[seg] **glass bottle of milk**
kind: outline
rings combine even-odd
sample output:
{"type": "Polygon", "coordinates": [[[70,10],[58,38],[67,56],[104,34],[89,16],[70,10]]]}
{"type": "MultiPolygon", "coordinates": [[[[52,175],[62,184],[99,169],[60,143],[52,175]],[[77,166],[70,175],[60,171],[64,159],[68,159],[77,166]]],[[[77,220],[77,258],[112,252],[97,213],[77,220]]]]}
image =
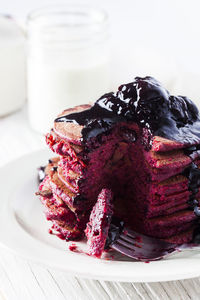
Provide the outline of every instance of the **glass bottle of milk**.
{"type": "Polygon", "coordinates": [[[32,128],[40,132],[45,133],[50,129],[56,116],[65,109],[81,104],[91,103],[98,99],[104,93],[109,92],[110,88],[109,61],[109,44],[108,21],[107,15],[101,10],[94,9],[90,7],[78,5],[66,5],[68,6],[50,7],[35,11],[29,15],[28,20],[28,88],[29,118],[32,128]]]}

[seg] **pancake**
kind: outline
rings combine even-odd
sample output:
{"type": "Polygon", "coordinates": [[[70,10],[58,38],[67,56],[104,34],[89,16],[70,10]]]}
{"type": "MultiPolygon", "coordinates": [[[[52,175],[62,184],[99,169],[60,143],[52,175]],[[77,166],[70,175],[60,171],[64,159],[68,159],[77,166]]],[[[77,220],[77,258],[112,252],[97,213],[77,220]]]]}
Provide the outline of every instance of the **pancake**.
{"type": "Polygon", "coordinates": [[[87,238],[88,254],[99,258],[102,254],[105,246],[110,226],[111,220],[113,213],[112,200],[113,196],[111,191],[107,189],[103,189],[98,196],[97,202],[96,203],[92,210],[91,214],[90,215],[90,219],[87,225],[85,232],[87,238]]]}
{"type": "MultiPolygon", "coordinates": [[[[124,221],[126,225],[143,234],[179,243],[192,241],[194,230],[197,226],[200,215],[199,203],[200,195],[199,189],[200,183],[200,119],[198,110],[191,100],[185,97],[171,95],[152,77],[141,78],[137,77],[134,82],[120,86],[117,92],[105,94],[92,105],[82,105],[63,111],[55,120],[53,128],[46,136],[46,141],[51,150],[59,156],[53,167],[50,163],[46,171],[49,180],[49,186],[54,198],[63,202],[75,215],[80,212],[89,218],[89,214],[96,205],[98,196],[104,188],[113,192],[113,214],[124,221]]],[[[62,231],[66,224],[62,221],[59,225],[62,231]]],[[[47,200],[45,206],[50,205],[47,200]]]]}
{"type": "MultiPolygon", "coordinates": [[[[60,158],[54,158],[50,160],[48,164],[45,168],[45,177],[41,183],[40,182],[39,190],[36,194],[40,197],[40,201],[44,206],[44,212],[46,216],[47,220],[52,222],[52,230],[61,238],[68,240],[81,239],[85,233],[83,231],[85,227],[88,220],[88,213],[74,209],[67,205],[65,201],[63,201],[61,197],[54,193],[51,187],[51,178],[50,174],[54,174],[56,172],[57,164],[60,158]]],[[[67,196],[70,197],[70,195],[67,196]]]]}

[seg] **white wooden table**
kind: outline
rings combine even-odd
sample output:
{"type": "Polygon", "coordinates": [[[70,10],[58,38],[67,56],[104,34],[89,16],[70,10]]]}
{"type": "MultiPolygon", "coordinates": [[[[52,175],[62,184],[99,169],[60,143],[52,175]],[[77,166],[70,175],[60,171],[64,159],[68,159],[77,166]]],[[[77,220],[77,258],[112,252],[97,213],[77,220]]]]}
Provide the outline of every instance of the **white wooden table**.
{"type": "MultiPolygon", "coordinates": [[[[14,255],[4,248],[0,246],[0,299],[13,300],[65,300],[63,299],[71,300],[78,299],[82,300],[111,299],[143,299],[148,300],[153,299],[172,299],[177,300],[200,299],[200,278],[172,282],[156,283],[123,283],[100,281],[75,278],[66,273],[48,268],[42,266],[28,261],[14,255]]],[[[40,135],[32,131],[28,126],[26,111],[24,110],[7,117],[0,120],[0,166],[26,153],[45,147],[44,138],[40,135]]]]}

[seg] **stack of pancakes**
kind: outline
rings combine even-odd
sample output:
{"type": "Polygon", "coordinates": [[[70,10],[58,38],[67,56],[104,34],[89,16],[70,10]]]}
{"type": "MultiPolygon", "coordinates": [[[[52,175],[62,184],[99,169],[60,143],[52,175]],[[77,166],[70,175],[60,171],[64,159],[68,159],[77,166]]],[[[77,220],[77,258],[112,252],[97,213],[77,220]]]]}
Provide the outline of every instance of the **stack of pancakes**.
{"type": "Polygon", "coordinates": [[[50,233],[54,233],[63,239],[70,240],[75,240],[79,239],[83,237],[84,231],[89,214],[88,209],[84,209],[78,204],[78,196],[76,200],[77,202],[75,204],[76,192],[76,185],[75,183],[78,177],[80,177],[78,163],[76,163],[75,152],[72,151],[73,155],[73,159],[69,156],[57,157],[50,159],[47,165],[44,169],[45,175],[39,186],[39,190],[37,194],[40,198],[41,201],[44,206],[44,210],[47,220],[51,221],[52,225],[50,233]],[[71,161],[71,168],[68,168],[67,174],[63,175],[62,168],[62,164],[67,164],[69,157],[71,161]]]}
{"type": "MultiPolygon", "coordinates": [[[[188,178],[182,173],[191,163],[191,158],[183,152],[184,144],[161,137],[155,136],[150,150],[146,151],[141,139],[139,127],[136,123],[116,125],[110,133],[94,139],[83,143],[82,136],[83,126],[69,122],[55,122],[54,127],[46,137],[47,143],[52,151],[60,156],[50,160],[45,170],[46,175],[39,188],[40,198],[45,207],[46,218],[53,223],[52,229],[63,238],[70,240],[82,238],[92,209],[96,202],[98,195],[103,188],[110,188],[114,195],[114,215],[124,220],[127,225],[144,234],[173,242],[180,243],[191,241],[197,217],[187,203],[191,193],[188,189],[188,178]],[[137,138],[135,142],[132,138],[133,133],[137,138]]],[[[79,112],[89,108],[89,106],[80,106],[73,109],[65,110],[60,116],[79,112]]],[[[200,194],[198,192],[195,198],[199,199],[200,194]]],[[[198,164],[198,159],[194,162],[198,164]]]]}

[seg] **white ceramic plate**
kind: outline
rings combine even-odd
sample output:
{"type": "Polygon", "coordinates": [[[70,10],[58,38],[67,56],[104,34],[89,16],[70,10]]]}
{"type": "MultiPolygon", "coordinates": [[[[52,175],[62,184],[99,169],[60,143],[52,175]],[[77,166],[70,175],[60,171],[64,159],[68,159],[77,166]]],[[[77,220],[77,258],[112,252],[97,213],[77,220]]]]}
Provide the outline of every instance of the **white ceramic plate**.
{"type": "MultiPolygon", "coordinates": [[[[137,262],[119,255],[116,255],[114,260],[96,259],[83,254],[72,252],[68,250],[68,243],[59,239],[55,236],[48,234],[48,229],[49,225],[43,214],[43,209],[38,198],[33,194],[37,189],[37,177],[36,168],[41,165],[44,165],[52,154],[48,151],[38,151],[25,156],[11,163],[0,169],[1,195],[0,226],[0,242],[15,253],[23,257],[48,266],[64,270],[70,272],[74,275],[89,278],[118,281],[137,282],[149,282],[174,280],[190,278],[200,276],[200,253],[197,251],[188,251],[184,253],[179,253],[164,260],[149,263],[137,262]]],[[[82,247],[83,243],[78,245],[82,247]]]]}

